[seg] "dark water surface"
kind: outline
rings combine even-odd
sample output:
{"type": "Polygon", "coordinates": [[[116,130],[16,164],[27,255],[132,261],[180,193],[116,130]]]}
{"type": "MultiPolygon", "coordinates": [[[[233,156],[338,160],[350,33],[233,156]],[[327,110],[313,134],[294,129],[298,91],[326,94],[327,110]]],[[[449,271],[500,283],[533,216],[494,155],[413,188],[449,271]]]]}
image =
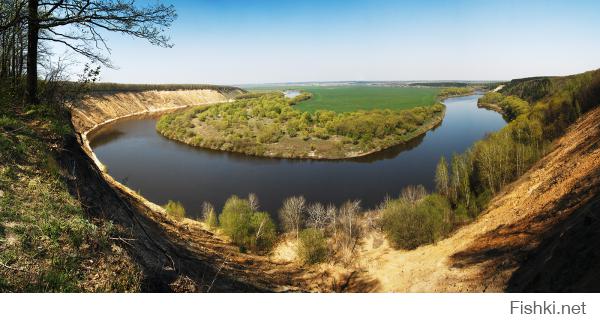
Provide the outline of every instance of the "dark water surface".
{"type": "Polygon", "coordinates": [[[91,145],[97,156],[107,167],[113,177],[158,204],[165,204],[168,199],[182,201],[190,217],[198,216],[203,201],[211,201],[219,211],[226,199],[233,194],[246,197],[251,191],[257,194],[262,209],[275,215],[283,199],[293,195],[304,195],[308,201],[332,202],[338,205],[349,199],[361,199],[363,207],[374,207],[383,200],[386,195],[396,197],[404,186],[421,184],[429,189],[433,189],[435,168],[440,156],[445,155],[448,159],[453,152],[463,152],[476,141],[484,137],[486,133],[496,131],[506,124],[499,113],[477,108],[476,102],[480,95],[467,96],[445,100],[447,108],[445,118],[440,126],[408,144],[396,147],[361,158],[341,161],[317,161],[262,158],[192,147],[164,138],[155,131],[156,119],[124,120],[105,127],[91,140],[91,145]]]}

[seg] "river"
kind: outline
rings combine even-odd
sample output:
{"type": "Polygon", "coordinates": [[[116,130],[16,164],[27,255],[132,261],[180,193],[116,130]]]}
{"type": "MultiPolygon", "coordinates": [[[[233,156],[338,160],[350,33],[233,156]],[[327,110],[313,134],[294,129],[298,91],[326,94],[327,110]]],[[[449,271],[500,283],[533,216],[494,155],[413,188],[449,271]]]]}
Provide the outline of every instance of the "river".
{"type": "Polygon", "coordinates": [[[484,136],[503,127],[505,122],[500,114],[476,107],[479,95],[445,99],[446,115],[441,125],[409,143],[361,158],[338,161],[328,161],[273,159],[192,147],[164,138],[155,131],[156,118],[122,120],[104,127],[91,138],[91,147],[113,177],[157,204],[164,204],[169,200],[182,201],[190,218],[198,216],[203,201],[211,201],[219,211],[226,199],[233,194],[245,196],[252,192],[258,195],[261,209],[275,215],[284,198],[295,195],[304,195],[309,202],[317,201],[339,205],[349,199],[361,199],[363,207],[371,208],[383,201],[386,195],[397,197],[404,186],[422,184],[429,190],[433,189],[436,164],[443,154],[449,159],[454,152],[461,153],[484,136]]]}

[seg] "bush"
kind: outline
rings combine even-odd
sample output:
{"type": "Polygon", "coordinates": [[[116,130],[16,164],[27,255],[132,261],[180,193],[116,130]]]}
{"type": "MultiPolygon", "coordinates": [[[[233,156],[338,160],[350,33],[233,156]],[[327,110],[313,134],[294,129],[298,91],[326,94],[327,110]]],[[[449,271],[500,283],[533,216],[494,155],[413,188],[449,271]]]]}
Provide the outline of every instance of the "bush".
{"type": "Polygon", "coordinates": [[[327,242],[323,233],[319,230],[315,228],[309,228],[301,231],[299,235],[298,246],[297,253],[300,259],[305,263],[309,264],[313,264],[321,262],[326,260],[328,253],[327,242]]]}
{"type": "Polygon", "coordinates": [[[224,233],[229,236],[234,244],[238,245],[241,249],[268,250],[272,247],[276,239],[276,234],[275,225],[270,217],[268,213],[254,211],[249,201],[238,197],[234,195],[227,200],[219,219],[220,226],[224,233]]]}
{"type": "Polygon", "coordinates": [[[254,238],[250,240],[250,248],[257,250],[270,250],[277,240],[277,236],[276,227],[269,214],[265,212],[253,212],[250,223],[251,228],[254,238]]]}
{"type": "Polygon", "coordinates": [[[179,221],[183,220],[186,216],[185,209],[182,203],[175,201],[169,200],[167,204],[164,207],[166,211],[168,217],[169,217],[175,220],[179,221]]]}
{"type": "Polygon", "coordinates": [[[395,247],[407,249],[414,249],[421,245],[438,241],[449,233],[452,229],[451,212],[450,203],[442,196],[437,194],[433,194],[425,197],[417,202],[412,202],[402,198],[396,200],[388,201],[382,210],[383,226],[384,231],[389,239],[395,247]]]}
{"type": "Polygon", "coordinates": [[[218,218],[213,206],[209,202],[205,202],[202,207],[202,216],[203,220],[209,228],[213,229],[218,227],[218,218]]]}

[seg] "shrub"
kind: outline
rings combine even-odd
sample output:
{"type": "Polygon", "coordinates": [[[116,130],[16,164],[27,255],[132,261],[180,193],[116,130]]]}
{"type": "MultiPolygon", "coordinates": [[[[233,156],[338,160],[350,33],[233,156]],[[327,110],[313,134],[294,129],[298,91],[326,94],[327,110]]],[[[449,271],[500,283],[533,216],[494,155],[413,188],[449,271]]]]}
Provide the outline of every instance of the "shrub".
{"type": "Polygon", "coordinates": [[[204,202],[202,208],[202,216],[203,220],[210,228],[214,229],[214,228],[218,227],[218,218],[213,206],[209,203],[208,202],[204,202]]]}
{"type": "Polygon", "coordinates": [[[269,214],[265,212],[253,212],[250,223],[251,228],[254,238],[250,240],[250,248],[258,250],[267,250],[271,249],[277,239],[276,227],[269,214]]]}
{"type": "Polygon", "coordinates": [[[234,244],[238,245],[242,249],[267,250],[271,248],[276,239],[276,234],[275,225],[268,213],[254,211],[249,201],[238,197],[234,195],[227,200],[219,219],[220,226],[225,234],[229,236],[234,244]]]}
{"type": "Polygon", "coordinates": [[[328,254],[327,243],[323,232],[317,229],[313,228],[309,228],[301,231],[299,235],[298,245],[297,253],[300,259],[305,263],[309,264],[313,264],[321,262],[326,260],[328,254]]]}
{"type": "Polygon", "coordinates": [[[435,242],[444,237],[452,229],[450,204],[443,196],[436,194],[432,194],[427,196],[419,201],[414,203],[404,199],[391,200],[386,203],[382,211],[383,225],[384,232],[395,247],[407,249],[414,249],[421,245],[435,242]]]}
{"type": "Polygon", "coordinates": [[[183,220],[186,216],[185,209],[182,203],[175,201],[169,200],[167,204],[164,207],[166,211],[168,217],[169,217],[175,220],[179,221],[183,220]]]}

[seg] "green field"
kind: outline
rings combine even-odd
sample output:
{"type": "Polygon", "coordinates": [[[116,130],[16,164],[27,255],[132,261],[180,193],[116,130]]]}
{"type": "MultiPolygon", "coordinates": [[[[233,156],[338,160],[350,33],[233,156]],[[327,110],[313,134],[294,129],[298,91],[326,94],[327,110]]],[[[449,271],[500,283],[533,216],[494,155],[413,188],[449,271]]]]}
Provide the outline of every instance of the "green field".
{"type": "Polygon", "coordinates": [[[304,90],[313,94],[311,99],[299,103],[295,107],[304,111],[313,112],[317,110],[330,110],[338,112],[344,112],[357,110],[382,109],[405,109],[420,106],[429,106],[436,102],[436,97],[440,90],[436,88],[389,87],[369,86],[311,86],[309,87],[290,87],[294,89],[304,90]]]}

